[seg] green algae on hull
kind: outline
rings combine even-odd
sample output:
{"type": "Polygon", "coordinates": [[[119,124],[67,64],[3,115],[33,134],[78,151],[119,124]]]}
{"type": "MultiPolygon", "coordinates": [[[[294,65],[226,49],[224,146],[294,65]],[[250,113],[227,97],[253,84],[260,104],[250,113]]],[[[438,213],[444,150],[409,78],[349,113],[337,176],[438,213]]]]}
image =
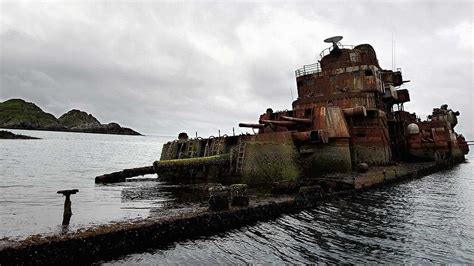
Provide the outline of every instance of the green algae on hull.
{"type": "Polygon", "coordinates": [[[242,182],[249,184],[258,184],[289,180],[296,180],[300,175],[301,170],[296,162],[298,157],[296,149],[293,144],[267,143],[256,143],[248,142],[246,146],[245,160],[242,169],[242,182]]]}

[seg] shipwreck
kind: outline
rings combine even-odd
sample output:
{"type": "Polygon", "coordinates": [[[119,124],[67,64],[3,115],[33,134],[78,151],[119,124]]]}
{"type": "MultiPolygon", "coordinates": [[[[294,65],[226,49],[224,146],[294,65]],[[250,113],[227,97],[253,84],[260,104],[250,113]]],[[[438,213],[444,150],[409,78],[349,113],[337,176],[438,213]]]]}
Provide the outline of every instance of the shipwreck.
{"type": "MultiPolygon", "coordinates": [[[[269,108],[253,123],[239,123],[240,127],[251,128],[257,133],[203,138],[189,138],[186,133],[179,134],[178,139],[164,144],[160,159],[147,169],[149,173],[158,173],[161,179],[195,182],[215,180],[226,183],[258,184],[305,178],[314,178],[355,171],[365,171],[374,166],[392,165],[403,162],[433,161],[446,160],[461,161],[470,149],[463,135],[454,132],[460,112],[451,110],[446,103],[434,109],[428,119],[423,121],[415,114],[404,109],[404,103],[410,102],[410,93],[401,86],[408,81],[403,79],[401,69],[387,70],[380,67],[375,50],[370,44],[350,45],[341,45],[341,35],[324,40],[332,45],[321,52],[318,62],[304,66],[295,72],[298,97],[292,104],[292,110],[276,111],[269,108]]],[[[135,173],[129,170],[127,174],[105,175],[97,178],[96,183],[122,181],[135,173]]]]}
{"type": "MultiPolygon", "coordinates": [[[[95,177],[95,183],[122,182],[135,175],[158,174],[159,179],[170,180],[177,199],[181,197],[186,204],[178,204],[167,212],[163,209],[156,214],[135,223],[121,222],[66,234],[32,238],[0,248],[0,264],[39,264],[90,263],[169,244],[174,241],[208,235],[261,221],[275,218],[284,213],[292,213],[316,206],[323,201],[346,196],[384,185],[424,176],[449,168],[463,161],[471,143],[455,131],[460,113],[451,109],[445,104],[436,109],[423,121],[415,114],[404,109],[404,103],[410,101],[409,91],[402,86],[407,81],[402,78],[401,70],[382,70],[372,45],[366,44],[354,46],[342,45],[340,35],[324,40],[332,45],[321,52],[319,61],[295,70],[298,97],[292,104],[292,110],[273,111],[270,107],[252,123],[239,123],[241,127],[254,129],[256,133],[204,138],[191,138],[185,133],[180,133],[177,139],[164,144],[160,159],[149,166],[125,170],[95,177]],[[198,201],[180,195],[186,192],[200,196],[198,201]]],[[[70,204],[67,200],[65,218],[70,219],[70,204]]]]}

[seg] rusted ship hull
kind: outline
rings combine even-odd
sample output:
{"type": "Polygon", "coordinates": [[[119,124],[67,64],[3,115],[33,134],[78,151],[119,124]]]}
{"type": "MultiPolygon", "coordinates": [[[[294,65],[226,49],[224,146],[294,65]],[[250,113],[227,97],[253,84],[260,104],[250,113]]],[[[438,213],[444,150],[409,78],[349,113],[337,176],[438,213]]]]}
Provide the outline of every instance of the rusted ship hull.
{"type": "Polygon", "coordinates": [[[459,113],[452,110],[446,105],[433,109],[433,113],[425,122],[415,115],[404,110],[404,103],[410,101],[409,90],[399,87],[409,81],[404,81],[400,70],[385,70],[380,67],[375,51],[368,43],[355,46],[344,46],[338,43],[343,37],[334,37],[326,40],[334,45],[323,51],[319,62],[304,67],[295,71],[298,97],[292,104],[292,110],[274,112],[270,107],[259,118],[258,123],[240,123],[239,126],[259,131],[253,135],[225,136],[205,139],[199,138],[190,139],[183,132],[177,140],[164,144],[160,160],[154,163],[155,169],[160,177],[192,181],[197,179],[204,180],[213,180],[219,177],[228,183],[237,182],[256,184],[305,178],[323,177],[328,174],[343,173],[385,165],[392,165],[403,162],[455,160],[462,160],[469,150],[464,137],[454,131],[459,113]],[[199,164],[211,157],[225,155],[227,159],[214,164],[199,164]],[[178,160],[183,160],[181,167],[168,168],[159,166],[168,165],[170,161],[174,166],[178,160]]]}
{"type": "MultiPolygon", "coordinates": [[[[423,121],[414,113],[406,112],[403,104],[410,101],[409,91],[400,87],[406,82],[402,77],[401,70],[385,70],[380,67],[375,51],[370,45],[344,46],[338,43],[342,36],[328,39],[334,45],[323,51],[319,62],[304,67],[295,71],[298,97],[292,104],[292,109],[275,112],[270,108],[260,115],[257,123],[240,123],[239,127],[250,128],[258,133],[204,138],[189,138],[186,133],[181,133],[176,140],[164,144],[160,160],[155,162],[152,167],[143,168],[150,173],[158,173],[160,178],[182,182],[209,182],[259,184],[306,178],[323,178],[327,175],[364,171],[372,167],[419,161],[434,162],[446,160],[463,160],[470,148],[462,135],[454,132],[460,113],[452,110],[445,104],[434,110],[427,120],[423,121]]],[[[131,173],[143,172],[140,168],[97,177],[95,182],[102,183],[122,181],[131,173]]]]}

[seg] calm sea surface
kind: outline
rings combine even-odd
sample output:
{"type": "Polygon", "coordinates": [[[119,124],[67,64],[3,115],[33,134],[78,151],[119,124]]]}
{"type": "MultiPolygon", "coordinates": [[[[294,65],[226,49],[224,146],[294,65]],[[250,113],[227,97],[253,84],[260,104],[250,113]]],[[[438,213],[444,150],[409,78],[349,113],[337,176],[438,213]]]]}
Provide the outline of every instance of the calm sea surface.
{"type": "Polygon", "coordinates": [[[39,140],[0,140],[0,237],[21,238],[31,234],[59,232],[62,219],[64,197],[56,192],[60,190],[78,188],[80,193],[71,196],[73,214],[70,227],[71,230],[124,219],[133,219],[148,216],[151,207],[159,207],[162,203],[170,200],[167,195],[158,196],[153,199],[131,200],[124,194],[136,187],[151,185],[157,186],[157,182],[131,182],[109,185],[96,185],[94,181],[95,176],[128,168],[153,165],[151,164],[160,157],[162,144],[173,138],[169,137],[141,136],[128,136],[20,130],[9,130],[16,133],[43,138],[39,140]]]}
{"type": "MultiPolygon", "coordinates": [[[[168,247],[139,254],[131,254],[107,263],[117,264],[156,263],[188,264],[257,263],[311,263],[326,262],[375,263],[474,263],[474,156],[468,155],[468,162],[457,166],[453,169],[412,181],[323,204],[313,209],[292,215],[287,215],[270,222],[263,222],[211,237],[179,242],[168,247]]],[[[0,237],[22,238],[29,234],[59,232],[62,217],[63,197],[55,193],[59,189],[79,188],[79,194],[72,196],[73,212],[71,230],[118,220],[146,217],[166,203],[173,201],[173,196],[157,189],[147,190],[151,197],[133,196],[136,192],[160,186],[161,182],[130,182],[108,186],[94,184],[94,177],[101,174],[132,167],[149,165],[159,157],[162,144],[172,138],[148,136],[142,137],[13,130],[14,132],[44,138],[40,140],[0,140],[0,237]]]]}

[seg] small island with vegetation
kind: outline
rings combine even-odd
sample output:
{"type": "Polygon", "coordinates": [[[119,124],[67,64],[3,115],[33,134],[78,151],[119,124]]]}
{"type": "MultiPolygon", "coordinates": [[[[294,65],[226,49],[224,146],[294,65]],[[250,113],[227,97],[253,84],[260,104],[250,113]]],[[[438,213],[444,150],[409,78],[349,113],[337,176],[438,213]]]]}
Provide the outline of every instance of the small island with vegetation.
{"type": "Polygon", "coordinates": [[[4,102],[0,102],[0,128],[35,130],[41,130],[58,131],[92,133],[109,134],[132,135],[142,135],[132,129],[123,127],[116,123],[101,124],[94,116],[83,111],[74,109],[57,118],[53,115],[44,111],[39,107],[33,103],[25,101],[21,99],[11,99],[4,102]]]}

